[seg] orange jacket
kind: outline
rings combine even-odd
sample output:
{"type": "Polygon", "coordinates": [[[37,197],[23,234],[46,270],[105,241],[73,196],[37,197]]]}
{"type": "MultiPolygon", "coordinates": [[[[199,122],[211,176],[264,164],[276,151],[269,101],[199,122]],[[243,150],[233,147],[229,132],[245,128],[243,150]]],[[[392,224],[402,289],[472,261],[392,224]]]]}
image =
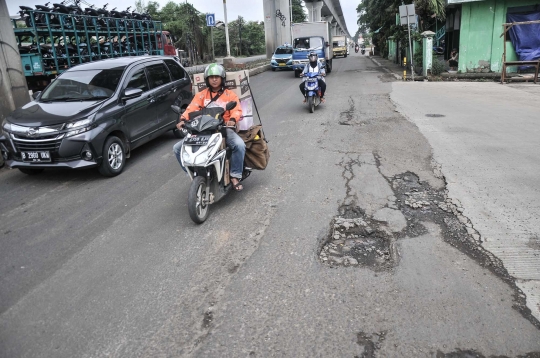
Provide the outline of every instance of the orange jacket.
{"type": "MultiPolygon", "coordinates": [[[[215,102],[218,105],[225,109],[227,103],[233,101],[237,101],[237,106],[230,111],[224,113],[223,117],[225,121],[229,121],[232,117],[239,123],[242,119],[242,110],[239,98],[233,91],[226,89],[224,91],[215,102]]],[[[210,90],[207,88],[200,92],[195,95],[190,104],[180,118],[184,120],[189,120],[189,114],[196,111],[200,110],[210,103],[212,97],[215,97],[210,94],[210,90]]]]}

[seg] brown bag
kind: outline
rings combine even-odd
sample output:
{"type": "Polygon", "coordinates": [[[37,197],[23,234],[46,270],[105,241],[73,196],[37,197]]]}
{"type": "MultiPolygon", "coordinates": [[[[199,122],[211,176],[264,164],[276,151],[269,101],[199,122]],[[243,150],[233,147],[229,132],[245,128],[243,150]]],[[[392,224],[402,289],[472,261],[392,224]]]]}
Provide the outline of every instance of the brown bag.
{"type": "Polygon", "coordinates": [[[263,134],[261,125],[256,125],[251,127],[246,131],[239,132],[238,135],[245,141],[246,151],[244,160],[245,166],[250,167],[253,169],[264,170],[268,163],[270,156],[269,148],[263,134]]]}

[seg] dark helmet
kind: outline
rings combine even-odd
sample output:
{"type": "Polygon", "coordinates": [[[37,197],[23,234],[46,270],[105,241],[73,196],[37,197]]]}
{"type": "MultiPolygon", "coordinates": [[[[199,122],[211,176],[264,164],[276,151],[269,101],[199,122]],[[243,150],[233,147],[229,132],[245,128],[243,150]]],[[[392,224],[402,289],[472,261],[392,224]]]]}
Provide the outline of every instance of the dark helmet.
{"type": "Polygon", "coordinates": [[[208,88],[210,87],[208,77],[211,76],[219,76],[223,79],[221,84],[223,88],[225,85],[226,76],[226,72],[223,66],[215,63],[207,66],[205,70],[204,75],[205,82],[208,88]]]}
{"type": "Polygon", "coordinates": [[[318,59],[318,56],[316,52],[310,52],[308,58],[309,58],[309,62],[313,64],[313,63],[317,63],[318,59]]]}

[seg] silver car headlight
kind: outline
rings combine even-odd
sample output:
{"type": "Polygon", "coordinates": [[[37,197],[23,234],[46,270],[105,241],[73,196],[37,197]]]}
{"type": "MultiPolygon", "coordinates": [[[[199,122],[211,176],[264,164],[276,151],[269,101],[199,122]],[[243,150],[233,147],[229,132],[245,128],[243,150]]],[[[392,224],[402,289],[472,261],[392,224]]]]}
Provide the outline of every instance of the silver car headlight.
{"type": "Polygon", "coordinates": [[[66,133],[66,137],[68,137],[83,133],[90,130],[94,128],[95,126],[93,123],[94,118],[95,114],[85,119],[70,123],[66,124],[66,129],[71,129],[66,133]]]}
{"type": "Polygon", "coordinates": [[[4,119],[2,123],[1,130],[2,128],[2,131],[6,132],[10,132],[11,130],[11,123],[8,122],[7,119],[4,119]]]}

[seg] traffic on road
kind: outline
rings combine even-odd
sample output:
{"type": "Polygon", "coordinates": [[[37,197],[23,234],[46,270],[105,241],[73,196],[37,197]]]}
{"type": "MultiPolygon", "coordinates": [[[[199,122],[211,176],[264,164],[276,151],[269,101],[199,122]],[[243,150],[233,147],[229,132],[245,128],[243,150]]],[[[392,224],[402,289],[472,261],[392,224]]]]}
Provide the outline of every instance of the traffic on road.
{"type": "Polygon", "coordinates": [[[298,79],[293,71],[266,71],[238,82],[237,88],[223,88],[230,80],[220,66],[211,66],[196,85],[173,57],[149,56],[92,62],[69,69],[3,124],[1,141],[7,164],[0,172],[0,357],[154,357],[322,356],[327,357],[537,357],[540,353],[539,227],[537,141],[534,135],[540,92],[534,88],[481,83],[405,83],[366,55],[356,51],[337,57],[302,46],[307,68],[327,70],[298,79]],[[246,147],[264,139],[269,153],[263,166],[233,163],[241,148],[229,143],[226,139],[243,138],[246,147]],[[510,110],[514,102],[520,104],[520,118],[513,127],[493,117],[510,110]],[[240,125],[250,117],[263,124],[247,141],[240,125]],[[246,110],[245,98],[257,103],[252,114],[246,110]],[[331,70],[318,66],[331,61],[331,70]],[[474,105],[481,100],[489,110],[474,105]],[[488,89],[491,99],[481,95],[488,89]]]}

